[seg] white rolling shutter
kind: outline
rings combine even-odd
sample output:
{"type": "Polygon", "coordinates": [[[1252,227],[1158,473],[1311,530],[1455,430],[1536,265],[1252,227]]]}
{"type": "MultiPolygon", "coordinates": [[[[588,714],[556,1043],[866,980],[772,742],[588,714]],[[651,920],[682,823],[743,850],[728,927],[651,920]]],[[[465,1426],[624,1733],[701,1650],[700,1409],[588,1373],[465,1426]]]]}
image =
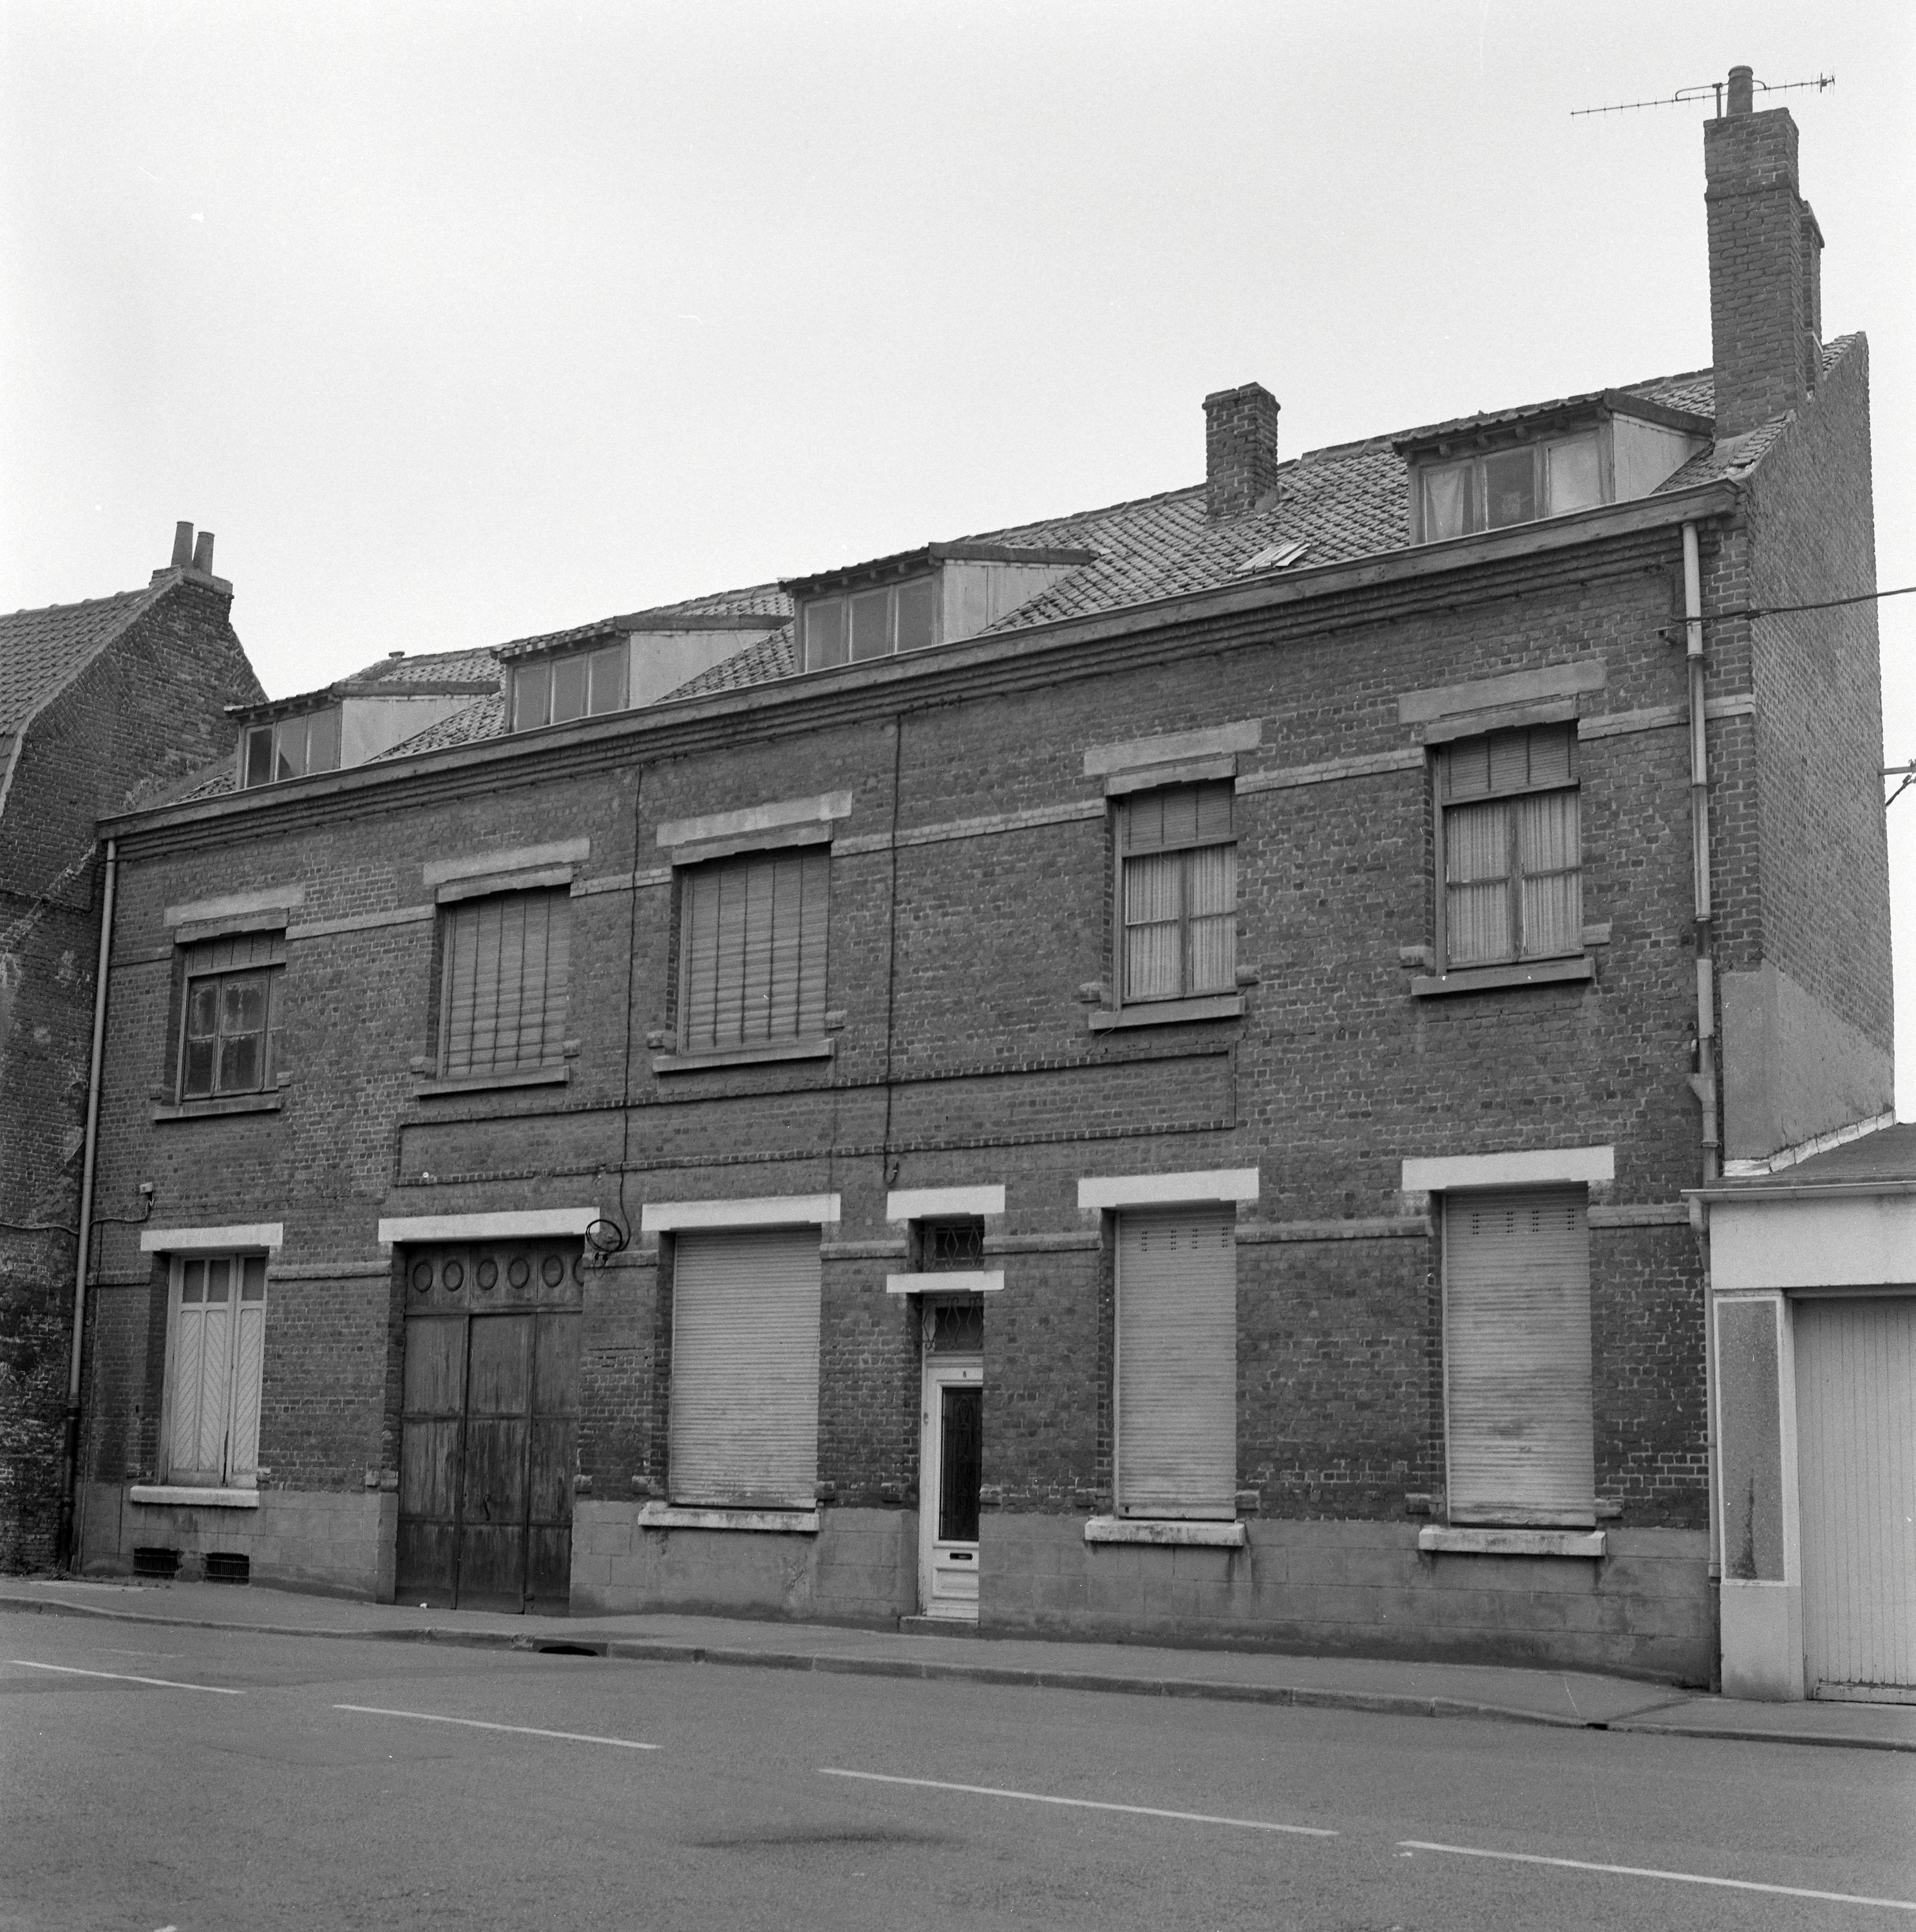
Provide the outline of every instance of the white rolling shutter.
{"type": "Polygon", "coordinates": [[[676,1239],[670,1420],[670,1488],[673,1502],[706,1506],[811,1508],[816,1500],[820,1273],[816,1228],[681,1233],[676,1239]]]}
{"type": "Polygon", "coordinates": [[[1916,1297],[1800,1300],[1794,1310],[1804,1645],[1811,1696],[1916,1704],[1916,1297]]]}
{"type": "Polygon", "coordinates": [[[1450,1520],[1458,1523],[1588,1526],[1595,1522],[1587,1196],[1581,1188],[1450,1196],[1445,1206],[1445,1351],[1450,1520]]]}
{"type": "Polygon", "coordinates": [[[1230,1209],[1204,1206],[1120,1216],[1118,1244],[1117,1380],[1117,1491],[1119,1514],[1135,1517],[1233,1519],[1236,1512],[1236,1303],[1234,1215],[1230,1209]]]}

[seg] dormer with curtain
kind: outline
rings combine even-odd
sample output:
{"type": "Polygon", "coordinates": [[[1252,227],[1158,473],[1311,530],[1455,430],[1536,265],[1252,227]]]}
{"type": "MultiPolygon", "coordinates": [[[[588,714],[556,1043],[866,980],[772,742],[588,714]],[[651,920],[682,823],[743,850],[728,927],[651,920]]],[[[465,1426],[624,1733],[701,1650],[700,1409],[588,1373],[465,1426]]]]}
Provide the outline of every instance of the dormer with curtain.
{"type": "Polygon", "coordinates": [[[1649,495],[1711,440],[1711,419],[1624,392],[1606,391],[1533,409],[1459,419],[1396,438],[1393,446],[1409,466],[1409,540],[1415,544],[1468,536],[1649,495]]]}

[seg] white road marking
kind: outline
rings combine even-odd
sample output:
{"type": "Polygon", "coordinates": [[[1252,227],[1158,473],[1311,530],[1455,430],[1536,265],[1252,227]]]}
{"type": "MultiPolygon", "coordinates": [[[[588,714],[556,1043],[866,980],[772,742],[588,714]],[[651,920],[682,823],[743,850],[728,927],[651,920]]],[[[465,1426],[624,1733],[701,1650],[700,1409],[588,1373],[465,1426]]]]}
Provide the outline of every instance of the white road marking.
{"type": "Polygon", "coordinates": [[[1783,1896],[1916,1912],[1916,1901],[1849,1894],[1696,1874],[1405,1840],[1398,1843],[1412,1850],[1603,1874],[1651,1879],[1783,1896]]]}
{"type": "Polygon", "coordinates": [[[371,1707],[341,1703],[331,1707],[336,1710],[433,1722],[481,1730],[643,1750],[661,1749],[657,1744],[590,1734],[582,1734],[382,1707],[371,1707]]]}
{"type": "Polygon", "coordinates": [[[245,1694],[244,1690],[124,1673],[86,1670],[17,1658],[7,1660],[20,1667],[92,1678],[127,1682],[157,1687],[209,1692],[216,1694],[236,1696],[245,1694]]]}
{"type": "Polygon", "coordinates": [[[1325,1838],[1340,1835],[1335,1830],[1021,1791],[821,1766],[820,1774],[850,1779],[993,1797],[1068,1808],[1089,1809],[1174,1820],[1325,1838]]]}

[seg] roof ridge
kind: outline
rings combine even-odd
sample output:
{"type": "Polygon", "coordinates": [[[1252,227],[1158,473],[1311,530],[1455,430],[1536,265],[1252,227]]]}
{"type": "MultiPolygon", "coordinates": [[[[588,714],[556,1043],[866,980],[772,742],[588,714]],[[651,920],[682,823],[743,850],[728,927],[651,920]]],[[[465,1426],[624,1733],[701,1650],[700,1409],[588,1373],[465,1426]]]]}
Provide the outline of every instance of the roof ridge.
{"type": "Polygon", "coordinates": [[[101,596],[38,606],[21,607],[10,612],[0,612],[0,625],[10,618],[42,616],[56,612],[81,610],[110,604],[122,600],[136,600],[149,596],[162,586],[154,583],[129,590],[106,594],[101,596]]]}
{"type": "Polygon", "coordinates": [[[1084,522],[1173,500],[1177,497],[1201,496],[1207,486],[1201,482],[1084,510],[1030,519],[1019,524],[973,532],[945,541],[958,544],[984,542],[1023,531],[1084,522]]]}

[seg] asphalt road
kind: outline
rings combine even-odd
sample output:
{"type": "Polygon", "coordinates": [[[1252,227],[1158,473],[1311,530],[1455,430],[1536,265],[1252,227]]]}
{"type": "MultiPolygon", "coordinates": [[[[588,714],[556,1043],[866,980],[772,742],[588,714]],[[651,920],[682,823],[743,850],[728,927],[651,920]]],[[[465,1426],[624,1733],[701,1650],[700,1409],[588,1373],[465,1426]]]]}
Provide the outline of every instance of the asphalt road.
{"type": "Polygon", "coordinates": [[[1916,1928],[1916,1759],[1903,1756],[1117,1696],[176,1629],[0,1613],[0,1927],[135,1932],[232,1928],[925,1928],[1466,1929],[1916,1928]]]}

